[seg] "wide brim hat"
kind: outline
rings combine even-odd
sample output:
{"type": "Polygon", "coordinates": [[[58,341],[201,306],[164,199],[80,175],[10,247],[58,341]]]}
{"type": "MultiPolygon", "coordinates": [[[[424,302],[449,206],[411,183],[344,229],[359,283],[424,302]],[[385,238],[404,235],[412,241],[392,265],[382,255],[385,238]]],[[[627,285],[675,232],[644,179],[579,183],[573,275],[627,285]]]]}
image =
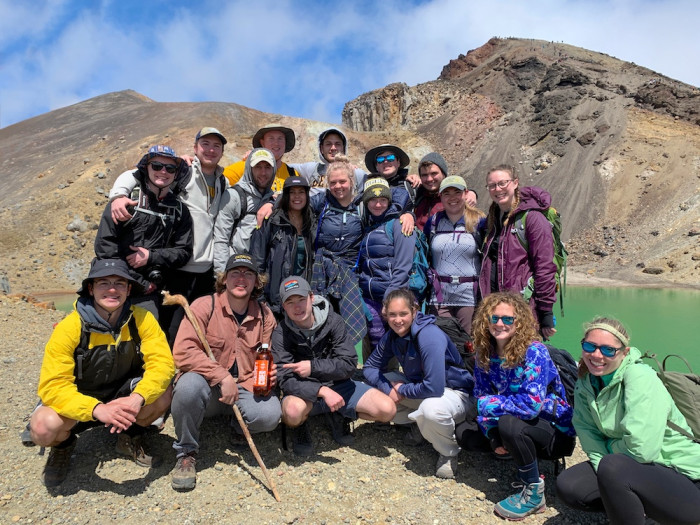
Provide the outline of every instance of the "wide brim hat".
{"type": "Polygon", "coordinates": [[[127,279],[132,286],[130,295],[133,296],[141,295],[143,292],[143,287],[133,278],[129,272],[129,266],[124,260],[116,258],[106,259],[100,259],[96,258],[92,261],[90,270],[87,277],[83,280],[80,288],[77,293],[81,296],[85,297],[89,296],[88,285],[96,278],[112,276],[113,275],[127,279]]]}
{"type": "Polygon", "coordinates": [[[291,151],[295,146],[296,141],[294,131],[287,127],[276,124],[269,124],[259,129],[253,137],[252,142],[254,148],[259,148],[263,147],[261,141],[266,132],[273,131],[281,131],[285,136],[285,153],[291,151]]]}
{"type": "Polygon", "coordinates": [[[369,150],[365,156],[365,164],[369,172],[373,173],[377,172],[376,163],[376,157],[384,151],[391,151],[398,157],[400,165],[399,169],[407,167],[410,163],[410,159],[407,153],[397,146],[389,144],[383,144],[369,150]]]}

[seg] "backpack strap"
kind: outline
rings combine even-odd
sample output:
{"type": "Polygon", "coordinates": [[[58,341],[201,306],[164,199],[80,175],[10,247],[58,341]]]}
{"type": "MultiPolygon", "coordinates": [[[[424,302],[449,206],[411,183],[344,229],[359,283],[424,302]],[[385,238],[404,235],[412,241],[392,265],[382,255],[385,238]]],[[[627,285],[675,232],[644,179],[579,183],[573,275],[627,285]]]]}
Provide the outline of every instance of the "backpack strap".
{"type": "Polygon", "coordinates": [[[529,244],[526,237],[526,217],[529,211],[528,209],[523,212],[518,214],[515,220],[513,228],[515,234],[524,250],[527,252],[529,248],[529,244]]]}
{"type": "Polygon", "coordinates": [[[231,243],[234,234],[237,229],[240,222],[245,216],[248,212],[248,195],[239,185],[235,185],[231,188],[238,194],[240,203],[240,212],[238,217],[234,221],[231,231],[229,239],[229,244],[231,243]]]}

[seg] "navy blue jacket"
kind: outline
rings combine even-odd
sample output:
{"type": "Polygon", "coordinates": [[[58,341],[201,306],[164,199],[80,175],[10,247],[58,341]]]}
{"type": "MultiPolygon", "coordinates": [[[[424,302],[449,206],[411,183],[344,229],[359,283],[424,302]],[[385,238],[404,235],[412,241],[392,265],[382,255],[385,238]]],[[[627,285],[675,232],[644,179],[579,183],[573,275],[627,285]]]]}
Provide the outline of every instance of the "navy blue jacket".
{"type": "Polygon", "coordinates": [[[387,331],[365,363],[363,373],[368,383],[388,395],[392,388],[391,384],[384,375],[391,357],[397,357],[408,382],[399,387],[398,393],[406,398],[419,399],[442,396],[446,387],[472,393],[474,386],[474,378],[464,367],[462,358],[454,344],[440,328],[434,324],[435,316],[417,313],[408,336],[400,337],[392,330],[387,331]]]}
{"type": "Polygon", "coordinates": [[[399,288],[408,286],[410,273],[412,266],[416,235],[415,231],[407,238],[401,231],[401,225],[397,218],[399,212],[388,210],[380,218],[368,214],[368,224],[365,235],[361,242],[358,262],[359,284],[364,298],[381,302],[387,292],[399,288]],[[392,230],[393,235],[389,236],[388,229],[392,230]]]}

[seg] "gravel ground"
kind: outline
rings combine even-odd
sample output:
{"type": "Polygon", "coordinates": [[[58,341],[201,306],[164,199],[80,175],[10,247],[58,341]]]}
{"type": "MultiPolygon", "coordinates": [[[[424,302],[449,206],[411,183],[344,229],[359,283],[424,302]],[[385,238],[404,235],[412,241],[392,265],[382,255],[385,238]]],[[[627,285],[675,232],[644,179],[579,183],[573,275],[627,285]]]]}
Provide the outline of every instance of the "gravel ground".
{"type": "MultiPolygon", "coordinates": [[[[151,450],[164,458],[163,464],[149,472],[114,453],[115,437],[100,427],[81,434],[75,451],[69,478],[55,491],[48,491],[39,480],[46,456],[40,456],[38,447],[23,447],[18,437],[36,400],[36,388],[43,349],[54,324],[65,314],[42,310],[0,296],[0,394],[4,402],[0,420],[0,443],[4,451],[0,458],[0,523],[78,524],[132,521],[139,524],[162,523],[326,523],[473,524],[505,523],[492,513],[493,504],[515,491],[510,486],[516,472],[512,462],[498,462],[486,454],[463,452],[459,458],[459,470],[455,480],[441,480],[433,476],[437,455],[428,444],[413,448],[402,444],[402,430],[394,427],[383,430],[368,422],[355,425],[356,441],[352,447],[339,447],[333,442],[322,418],[312,422],[317,455],[305,460],[282,448],[280,431],[253,437],[283,501],[277,503],[268,489],[263,474],[249,449],[238,450],[230,441],[227,421],[222,418],[205,420],[202,429],[202,447],[198,461],[198,483],[194,491],[182,493],[171,490],[169,473],[176,460],[171,446],[175,436],[171,419],[162,431],[150,434],[151,450]]],[[[553,495],[553,463],[545,461],[540,468],[548,481],[546,512],[527,518],[523,523],[569,524],[606,522],[602,516],[575,512],[563,506],[553,495]]],[[[568,465],[585,460],[578,446],[568,465]]]]}

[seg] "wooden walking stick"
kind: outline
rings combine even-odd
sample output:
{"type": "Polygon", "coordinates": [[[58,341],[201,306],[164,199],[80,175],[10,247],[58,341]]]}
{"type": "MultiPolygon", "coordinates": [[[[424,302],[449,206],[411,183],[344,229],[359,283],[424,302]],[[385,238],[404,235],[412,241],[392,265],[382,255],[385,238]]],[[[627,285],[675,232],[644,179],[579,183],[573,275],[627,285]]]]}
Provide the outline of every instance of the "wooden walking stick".
{"type": "MultiPolygon", "coordinates": [[[[197,320],[194,316],[185,297],[181,295],[172,295],[166,291],[162,291],[164,305],[178,305],[183,307],[185,314],[193,326],[198,337],[209,357],[212,361],[216,361],[212,351],[197,320]]],[[[281,502],[276,485],[273,479],[270,475],[254,443],[251,435],[238,407],[234,404],[232,407],[235,415],[251,450],[265,476],[276,501],[281,502]]]]}

